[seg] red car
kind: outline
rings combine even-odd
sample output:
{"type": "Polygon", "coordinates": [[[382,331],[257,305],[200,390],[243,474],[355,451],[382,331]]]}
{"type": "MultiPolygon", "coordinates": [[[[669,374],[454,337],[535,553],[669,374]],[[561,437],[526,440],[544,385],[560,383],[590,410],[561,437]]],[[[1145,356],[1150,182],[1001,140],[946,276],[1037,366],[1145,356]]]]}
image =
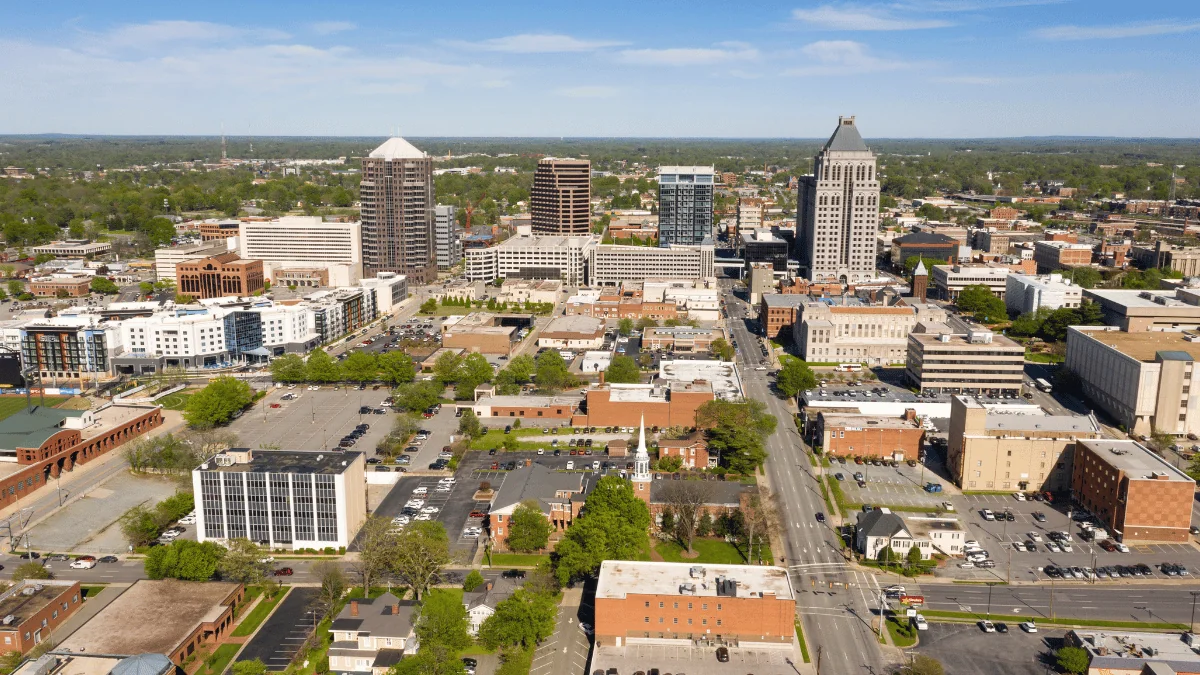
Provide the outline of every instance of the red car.
{"type": "Polygon", "coordinates": [[[498,470],[499,466],[498,462],[492,462],[490,468],[492,470],[498,470]]]}
{"type": "Polygon", "coordinates": [[[469,513],[469,518],[484,518],[485,514],[480,511],[473,511],[469,513]]]}
{"type": "Polygon", "coordinates": [[[272,403],[271,405],[270,403],[270,408],[277,409],[282,407],[279,403],[272,403]]]}
{"type": "Polygon", "coordinates": [[[292,568],[288,567],[284,567],[278,569],[273,572],[274,576],[292,576],[294,572],[292,568]]]}

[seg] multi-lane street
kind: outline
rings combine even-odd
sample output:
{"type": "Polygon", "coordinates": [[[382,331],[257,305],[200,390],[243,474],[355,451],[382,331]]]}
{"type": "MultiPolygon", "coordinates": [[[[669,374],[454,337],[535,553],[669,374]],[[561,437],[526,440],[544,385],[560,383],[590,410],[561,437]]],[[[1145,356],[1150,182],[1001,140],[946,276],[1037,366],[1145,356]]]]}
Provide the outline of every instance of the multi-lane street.
{"type": "Polygon", "coordinates": [[[792,420],[793,413],[772,390],[768,371],[755,369],[768,364],[759,347],[760,342],[750,331],[746,322],[750,307],[727,291],[724,296],[743,374],[746,397],[764,402],[778,421],[777,431],[767,440],[768,459],[766,466],[767,477],[777,498],[785,550],[774,553],[792,572],[805,633],[814,650],[819,648],[823,672],[852,673],[882,673],[886,663],[871,625],[880,589],[873,576],[850,569],[840,551],[839,536],[827,523],[817,523],[816,513],[826,510],[818,485],[792,420]]]}
{"type": "Polygon", "coordinates": [[[989,594],[991,614],[1017,615],[1034,619],[1066,618],[1123,621],[1189,623],[1193,617],[1193,606],[1200,597],[1200,587],[1195,585],[1145,586],[1065,586],[1060,583],[1052,590],[1049,585],[995,585],[991,588],[981,585],[926,584],[919,587],[927,608],[935,610],[972,612],[983,615],[989,611],[989,594]]]}

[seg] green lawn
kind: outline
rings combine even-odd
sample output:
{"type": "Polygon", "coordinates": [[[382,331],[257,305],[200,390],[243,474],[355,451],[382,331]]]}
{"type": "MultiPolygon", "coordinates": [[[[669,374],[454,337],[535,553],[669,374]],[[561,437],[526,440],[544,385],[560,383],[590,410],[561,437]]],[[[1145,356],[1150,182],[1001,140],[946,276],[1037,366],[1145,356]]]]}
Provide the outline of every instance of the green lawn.
{"type": "Polygon", "coordinates": [[[198,671],[196,675],[223,675],[230,662],[242,646],[241,644],[223,644],[217,648],[215,652],[208,658],[198,671]]]}
{"type": "Polygon", "coordinates": [[[529,554],[493,553],[490,556],[490,564],[494,567],[535,567],[542,562],[549,559],[549,555],[529,554]]]}
{"type": "Polygon", "coordinates": [[[798,618],[794,623],[796,636],[800,646],[803,660],[806,663],[810,663],[810,657],[803,630],[801,621],[798,618]]]}
{"type": "Polygon", "coordinates": [[[289,588],[281,588],[274,598],[261,600],[249,613],[244,616],[236,629],[232,633],[232,637],[250,636],[270,614],[287,593],[289,588]]]}
{"type": "Polygon", "coordinates": [[[94,597],[101,592],[108,586],[105,585],[81,585],[81,591],[82,599],[86,601],[88,599],[94,597]]]}
{"type": "MultiPolygon", "coordinates": [[[[26,397],[22,395],[12,395],[0,397],[0,421],[16,413],[26,408],[26,397]]],[[[31,396],[29,402],[33,405],[44,405],[47,407],[55,407],[69,399],[66,397],[57,397],[47,396],[43,398],[38,396],[31,396]]]]}
{"type": "Polygon", "coordinates": [[[543,434],[539,428],[525,428],[512,430],[509,434],[504,434],[503,430],[490,430],[482,437],[473,441],[469,447],[474,450],[484,450],[501,449],[505,441],[510,439],[517,442],[520,449],[527,450],[541,448],[551,451],[550,442],[555,439],[560,439],[560,445],[565,446],[566,442],[562,439],[570,434],[543,434]]]}
{"type": "Polygon", "coordinates": [[[1055,354],[1027,351],[1025,355],[1025,360],[1030,362],[1041,363],[1061,363],[1065,361],[1065,357],[1055,354]]]}
{"type": "Polygon", "coordinates": [[[905,624],[900,623],[900,617],[889,617],[885,623],[894,646],[902,648],[913,645],[916,641],[916,628],[905,624]]]}
{"type": "MultiPolygon", "coordinates": [[[[699,556],[695,558],[686,558],[682,555],[684,551],[683,547],[674,541],[661,542],[654,548],[665,561],[672,562],[689,562],[709,564],[747,564],[746,559],[739,547],[720,539],[697,538],[692,545],[699,556]]],[[[767,561],[772,559],[770,551],[767,549],[762,551],[762,558],[767,561]]]]}
{"type": "Polygon", "coordinates": [[[165,409],[177,411],[181,411],[185,409],[187,402],[195,392],[193,391],[184,390],[170,395],[159,400],[165,409]]]}

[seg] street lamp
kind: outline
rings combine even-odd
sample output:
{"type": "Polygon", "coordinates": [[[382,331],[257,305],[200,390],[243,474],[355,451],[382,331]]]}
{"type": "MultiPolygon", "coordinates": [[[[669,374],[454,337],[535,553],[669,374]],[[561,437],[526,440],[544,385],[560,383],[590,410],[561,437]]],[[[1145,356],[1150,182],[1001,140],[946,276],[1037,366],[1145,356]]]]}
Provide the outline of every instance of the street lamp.
{"type": "Polygon", "coordinates": [[[1195,618],[1196,603],[1198,595],[1200,595],[1200,591],[1191,591],[1190,593],[1192,597],[1192,605],[1191,618],[1189,624],[1189,631],[1194,632],[1195,618]]]}

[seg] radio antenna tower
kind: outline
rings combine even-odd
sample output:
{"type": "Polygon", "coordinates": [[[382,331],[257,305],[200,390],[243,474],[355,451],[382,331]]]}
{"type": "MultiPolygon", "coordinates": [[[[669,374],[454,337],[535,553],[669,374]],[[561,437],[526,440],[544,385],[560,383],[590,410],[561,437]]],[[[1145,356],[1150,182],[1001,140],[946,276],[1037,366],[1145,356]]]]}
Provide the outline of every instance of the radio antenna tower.
{"type": "Polygon", "coordinates": [[[223,123],[221,125],[221,159],[223,163],[227,160],[227,154],[226,139],[225,137],[223,123]]]}

